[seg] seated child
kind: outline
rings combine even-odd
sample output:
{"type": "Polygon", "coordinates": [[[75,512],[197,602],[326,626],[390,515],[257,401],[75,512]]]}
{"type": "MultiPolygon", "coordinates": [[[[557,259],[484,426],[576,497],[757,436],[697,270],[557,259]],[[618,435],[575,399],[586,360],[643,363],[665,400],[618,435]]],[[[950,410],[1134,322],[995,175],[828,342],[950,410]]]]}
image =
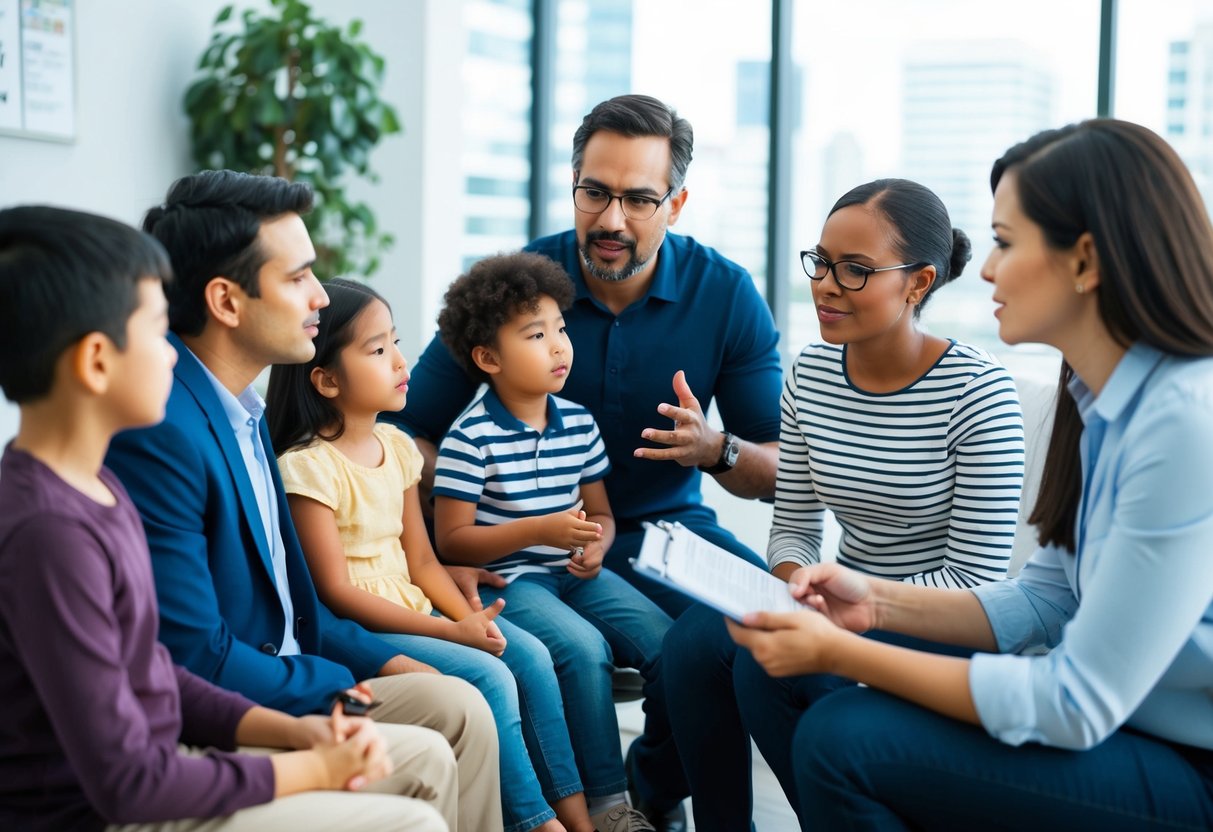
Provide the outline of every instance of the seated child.
{"type": "Polygon", "coordinates": [[[490,704],[498,727],[504,820],[507,832],[529,830],[592,829],[548,649],[535,638],[497,615],[505,601],[475,612],[433,553],[424,522],[417,487],[423,461],[412,439],[394,426],[375,423],[380,411],[402,409],[407,397],[408,370],[398,347],[391,312],[385,301],[367,285],[338,278],[325,283],[330,305],[321,311],[315,356],[305,364],[274,366],[267,393],[267,418],[293,520],[319,596],[332,611],[378,633],[402,653],[475,685],[490,704]],[[531,755],[523,736],[531,738],[531,755]]]}
{"type": "Polygon", "coordinates": [[[159,624],[147,543],[139,516],[120,482],[101,464],[111,437],[118,430],[155,424],[163,417],[177,355],[167,341],[167,305],[161,285],[171,278],[167,257],[155,240],[111,219],[45,206],[0,210],[0,389],[21,408],[19,430],[0,458],[0,689],[6,713],[0,724],[0,828],[30,830],[98,829],[110,823],[147,831],[184,818],[171,829],[446,829],[441,816],[429,803],[396,795],[441,790],[455,800],[456,765],[444,737],[427,729],[388,725],[382,736],[368,720],[345,717],[337,704],[331,717],[291,717],[215,687],[173,663],[156,636],[159,624]],[[300,793],[322,789],[354,791],[393,772],[389,753],[409,751],[413,773],[398,772],[374,787],[389,794],[300,793]],[[237,746],[303,749],[268,755],[235,753],[237,746]]]}
{"type": "Polygon", "coordinates": [[[509,581],[503,589],[484,588],[486,599],[507,599],[512,620],[542,641],[552,654],[590,810],[604,819],[599,828],[649,828],[622,803],[629,774],[642,798],[648,778],[679,776],[681,770],[670,734],[659,670],[661,641],[672,620],[645,596],[601,564],[615,532],[603,480],[611,467],[596,423],[586,408],[558,397],[572,368],[573,352],[561,311],[573,301],[574,285],[558,264],[538,254],[520,253],[486,258],[450,285],[439,320],[439,334],[450,351],[471,375],[490,383],[454,424],[440,446],[434,482],[436,539],[441,556],[448,562],[484,567],[509,581]],[[621,759],[611,685],[613,665],[635,667],[644,676],[646,727],[629,752],[628,774],[621,759]],[[619,815],[607,827],[605,818],[612,809],[619,815]]]}

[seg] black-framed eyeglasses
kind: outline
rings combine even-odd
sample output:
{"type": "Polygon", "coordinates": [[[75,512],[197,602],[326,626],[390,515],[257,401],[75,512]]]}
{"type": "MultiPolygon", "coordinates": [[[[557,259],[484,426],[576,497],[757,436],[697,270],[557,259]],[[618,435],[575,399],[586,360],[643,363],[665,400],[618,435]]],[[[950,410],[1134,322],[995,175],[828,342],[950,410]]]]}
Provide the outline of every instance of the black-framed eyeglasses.
{"type": "Polygon", "coordinates": [[[852,291],[860,291],[865,287],[868,277],[875,273],[907,269],[915,269],[929,264],[923,262],[909,263],[886,267],[873,268],[853,261],[843,260],[834,262],[829,260],[814,250],[800,251],[802,267],[810,279],[816,281],[823,280],[827,273],[832,273],[837,283],[841,288],[852,291]]]}
{"type": "Polygon", "coordinates": [[[658,209],[673,193],[672,187],[660,198],[634,193],[614,194],[601,188],[590,185],[574,185],[573,190],[573,199],[576,209],[585,213],[600,214],[608,209],[612,200],[619,200],[624,216],[631,220],[642,221],[650,219],[655,215],[658,209]]]}

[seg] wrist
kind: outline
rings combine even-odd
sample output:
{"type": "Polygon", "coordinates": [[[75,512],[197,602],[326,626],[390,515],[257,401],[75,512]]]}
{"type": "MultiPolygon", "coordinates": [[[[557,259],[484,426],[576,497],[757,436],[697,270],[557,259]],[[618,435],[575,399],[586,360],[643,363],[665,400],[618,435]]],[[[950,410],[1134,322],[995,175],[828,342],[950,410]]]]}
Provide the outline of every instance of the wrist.
{"type": "Polygon", "coordinates": [[[722,431],[718,442],[712,442],[713,454],[706,463],[699,464],[698,468],[705,473],[716,475],[728,472],[737,464],[741,448],[740,440],[735,436],[727,431],[722,431]]]}

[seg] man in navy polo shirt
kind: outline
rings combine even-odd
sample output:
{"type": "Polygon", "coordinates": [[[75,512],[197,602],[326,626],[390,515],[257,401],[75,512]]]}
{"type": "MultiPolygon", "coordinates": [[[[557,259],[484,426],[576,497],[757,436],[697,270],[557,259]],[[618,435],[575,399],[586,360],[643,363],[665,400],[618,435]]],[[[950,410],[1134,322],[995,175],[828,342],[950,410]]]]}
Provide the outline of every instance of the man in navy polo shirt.
{"type": "MultiPolygon", "coordinates": [[[[679,218],[688,196],[683,180],[692,155],[692,126],[665,104],[648,96],[626,94],[596,105],[575,133],[572,161],[575,229],[531,242],[526,249],[544,254],[563,264],[576,285],[576,299],[564,316],[577,360],[562,395],[586,407],[598,422],[613,468],[605,483],[617,525],[617,537],[604,562],[675,617],[690,605],[688,598],[635,574],[628,560],[639,551],[643,521],[676,520],[726,549],[765,568],[765,561],[718,524],[713,510],[702,504],[701,471],[711,474],[731,493],[749,498],[774,496],[782,373],[773,318],[746,270],[690,238],[666,232],[679,218]],[[726,432],[715,430],[703,416],[715,396],[726,432]],[[707,392],[701,403],[691,391],[707,392]]],[[[437,443],[471,400],[477,387],[436,336],[424,351],[410,380],[410,402],[403,411],[383,417],[413,434],[426,459],[426,485],[431,484],[437,443]]]]}

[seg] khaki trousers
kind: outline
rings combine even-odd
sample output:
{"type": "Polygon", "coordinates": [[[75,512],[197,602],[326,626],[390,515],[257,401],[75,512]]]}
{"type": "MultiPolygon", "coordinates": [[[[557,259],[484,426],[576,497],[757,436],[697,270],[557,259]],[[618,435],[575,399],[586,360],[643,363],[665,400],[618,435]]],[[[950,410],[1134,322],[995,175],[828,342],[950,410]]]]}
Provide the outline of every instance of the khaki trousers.
{"type": "MultiPolygon", "coordinates": [[[[426,673],[412,673],[367,681],[382,704],[373,712],[394,764],[393,774],[359,792],[317,791],[288,796],[220,818],[107,826],[106,832],[303,832],[310,830],[340,830],[344,832],[375,832],[391,830],[476,832],[502,829],[497,733],[491,712],[481,695],[469,684],[456,678],[426,673]]],[[[277,753],[269,749],[241,748],[246,753],[277,753]]],[[[201,749],[182,749],[188,753],[202,753],[201,749]]]]}

